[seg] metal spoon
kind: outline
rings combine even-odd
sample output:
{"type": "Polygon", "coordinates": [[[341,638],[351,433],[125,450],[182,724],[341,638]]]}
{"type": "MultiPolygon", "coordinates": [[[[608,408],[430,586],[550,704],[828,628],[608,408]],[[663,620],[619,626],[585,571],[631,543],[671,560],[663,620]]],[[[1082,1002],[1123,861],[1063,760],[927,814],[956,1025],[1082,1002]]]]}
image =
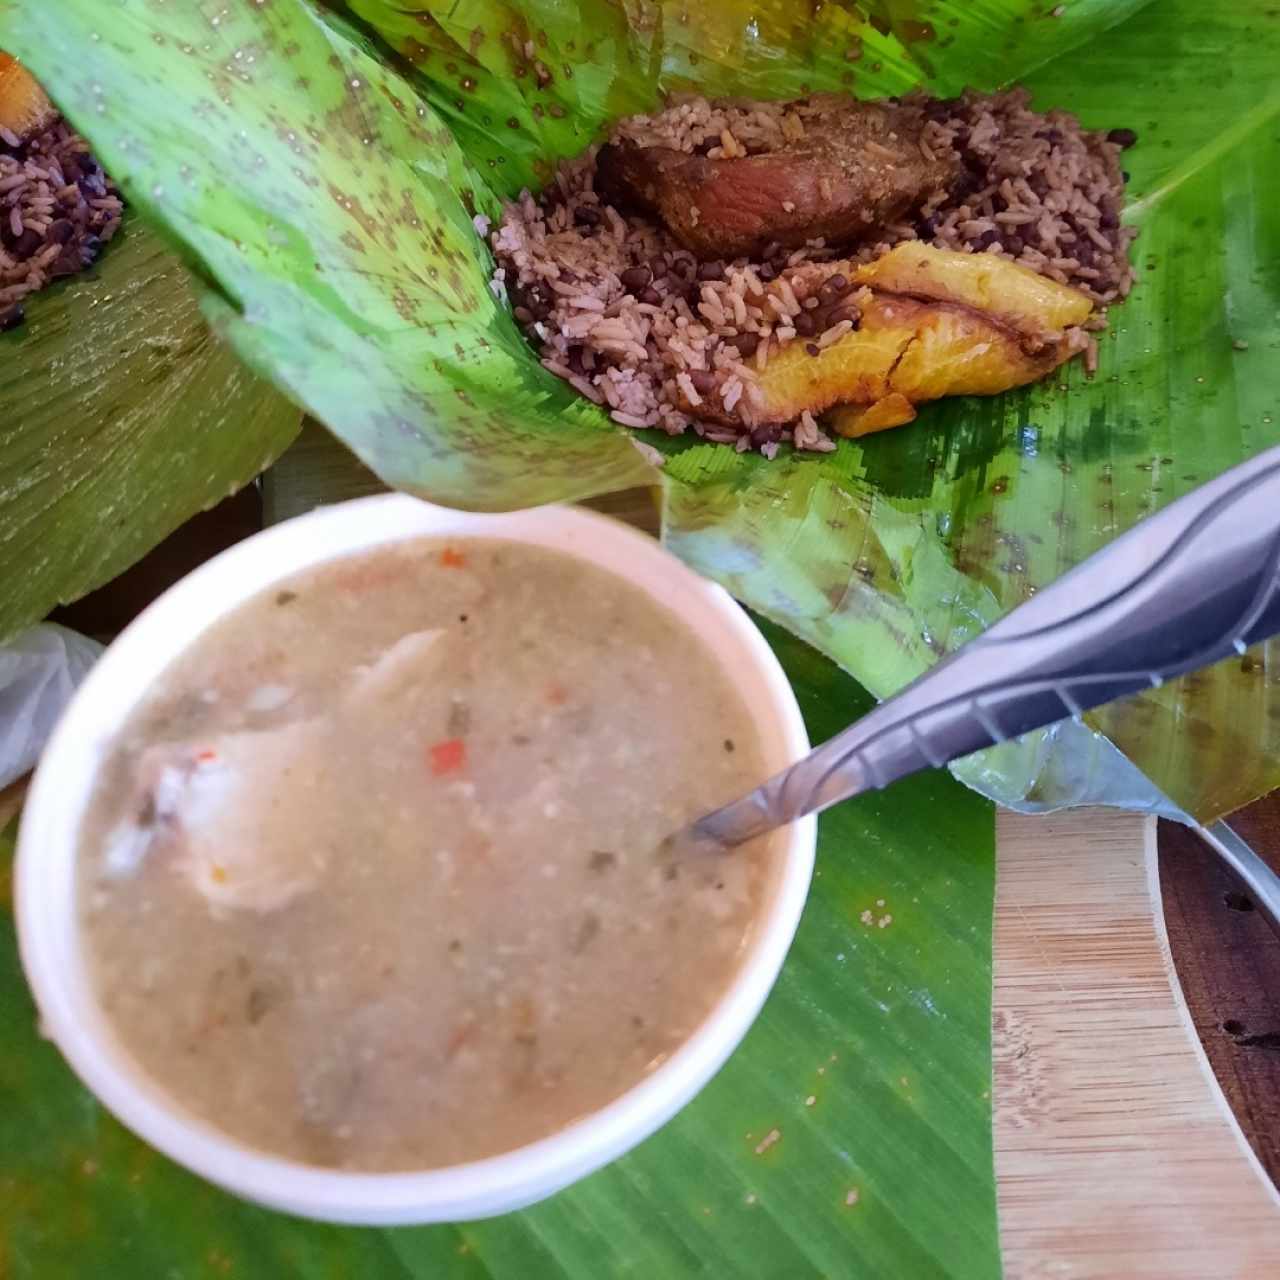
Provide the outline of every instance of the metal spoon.
{"type": "MultiPolygon", "coordinates": [[[[1256,456],[1148,518],[1016,609],[891,699],[749,794],[703,817],[669,839],[673,845],[730,847],[927,767],[935,767],[1118,698],[1141,691],[1245,650],[1280,630],[1280,451],[1280,446],[1256,456]]],[[[1280,879],[1256,855],[1218,839],[1209,844],[1246,881],[1261,908],[1280,926],[1280,879]]]]}

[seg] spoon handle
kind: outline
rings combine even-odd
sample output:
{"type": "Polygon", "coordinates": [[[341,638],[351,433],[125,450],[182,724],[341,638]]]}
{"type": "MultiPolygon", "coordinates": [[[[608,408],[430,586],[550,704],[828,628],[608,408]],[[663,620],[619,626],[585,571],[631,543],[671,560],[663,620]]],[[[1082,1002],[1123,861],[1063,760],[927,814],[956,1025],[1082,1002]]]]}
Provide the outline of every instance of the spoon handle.
{"type": "Polygon", "coordinates": [[[873,711],[750,794],[693,824],[697,836],[732,845],[929,766],[937,767],[976,751],[1235,655],[1280,630],[1280,446],[1238,466],[1149,517],[1046,588],[873,711]]]}

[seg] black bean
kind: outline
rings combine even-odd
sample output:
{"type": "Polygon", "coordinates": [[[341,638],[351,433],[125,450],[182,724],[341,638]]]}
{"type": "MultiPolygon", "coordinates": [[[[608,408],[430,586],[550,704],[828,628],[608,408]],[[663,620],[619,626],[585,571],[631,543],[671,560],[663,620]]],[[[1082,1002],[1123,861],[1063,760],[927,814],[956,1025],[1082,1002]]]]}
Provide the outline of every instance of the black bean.
{"type": "Polygon", "coordinates": [[[1042,131],[1040,135],[1052,145],[1058,145],[1063,139],[1063,135],[1060,130],[1054,128],[1050,128],[1042,131]]]}
{"type": "Polygon", "coordinates": [[[805,345],[805,350],[811,357],[815,357],[819,356],[821,349],[817,344],[812,342],[805,345]]]}
{"type": "Polygon", "coordinates": [[[1070,256],[1074,257],[1083,267],[1093,267],[1096,252],[1096,248],[1091,241],[1081,238],[1077,245],[1071,250],[1070,256]]]}
{"type": "Polygon", "coordinates": [[[725,274],[723,264],[718,262],[707,262],[699,266],[697,270],[697,278],[702,281],[718,281],[723,279],[725,274]]]}
{"type": "Polygon", "coordinates": [[[27,258],[34,254],[44,243],[43,239],[40,234],[28,227],[24,229],[23,233],[17,237],[12,246],[14,254],[20,258],[27,258]]]}
{"type": "Polygon", "coordinates": [[[576,210],[575,217],[576,221],[586,226],[596,226],[602,221],[602,215],[599,209],[590,205],[583,205],[576,210]]]}
{"type": "Polygon", "coordinates": [[[59,255],[48,269],[50,278],[55,279],[65,278],[75,274],[82,269],[83,263],[77,249],[68,245],[59,255]]]}
{"type": "Polygon", "coordinates": [[[1118,217],[1114,210],[1104,207],[1101,212],[1100,221],[1100,227],[1105,230],[1114,230],[1120,225],[1118,217]]]}
{"type": "Polygon", "coordinates": [[[620,278],[623,285],[632,292],[639,292],[643,290],[651,283],[653,276],[651,270],[646,266],[640,266],[623,271],[620,278]]]}
{"type": "Polygon", "coordinates": [[[24,308],[20,305],[15,305],[0,311],[0,332],[9,331],[22,324],[25,318],[24,308]]]}
{"type": "Polygon", "coordinates": [[[80,162],[76,156],[71,153],[62,157],[60,161],[60,167],[68,185],[77,181],[83,173],[80,162]]]}
{"type": "Polygon", "coordinates": [[[939,222],[937,215],[931,215],[917,222],[916,227],[917,235],[923,240],[929,240],[936,234],[939,222]]]}
{"type": "Polygon", "coordinates": [[[984,250],[994,244],[1000,238],[998,232],[993,230],[988,230],[980,235],[975,243],[975,248],[979,250],[984,250]]]}
{"type": "Polygon", "coordinates": [[[639,296],[640,301],[647,304],[656,306],[661,305],[662,297],[653,287],[643,289],[639,296]]]}
{"type": "Polygon", "coordinates": [[[700,395],[707,395],[714,391],[716,384],[716,376],[709,370],[691,370],[689,376],[695,388],[700,395]]]}
{"type": "Polygon", "coordinates": [[[1107,141],[1126,149],[1137,143],[1138,136],[1134,130],[1129,128],[1117,128],[1110,130],[1107,134],[1107,141]]]}
{"type": "Polygon", "coordinates": [[[836,273],[825,282],[828,287],[841,296],[848,291],[850,286],[847,277],[841,273],[836,273]]]}
{"type": "Polygon", "coordinates": [[[759,344],[759,335],[747,331],[726,339],[727,343],[735,348],[743,358],[753,356],[759,344]]]}
{"type": "Polygon", "coordinates": [[[752,446],[757,449],[767,444],[776,443],[781,437],[781,427],[776,425],[763,425],[755,428],[751,431],[750,438],[752,446]]]}
{"type": "Polygon", "coordinates": [[[1002,239],[1002,245],[1005,251],[1010,254],[1015,256],[1021,253],[1025,246],[1022,237],[1015,233],[1010,232],[1004,235],[1002,239]]]}
{"type": "Polygon", "coordinates": [[[48,234],[51,241],[65,245],[74,235],[74,227],[70,220],[64,218],[56,221],[51,225],[48,234]]]}
{"type": "Polygon", "coordinates": [[[832,310],[826,318],[824,328],[829,328],[846,320],[850,321],[855,328],[859,325],[862,310],[854,303],[845,303],[832,310]]]}
{"type": "Polygon", "coordinates": [[[1049,183],[1042,173],[1035,172],[1030,175],[1027,180],[1030,187],[1036,196],[1042,198],[1049,192],[1049,183]]]}
{"type": "Polygon", "coordinates": [[[778,274],[777,270],[772,264],[765,262],[756,268],[756,275],[761,281],[766,283],[770,282],[776,278],[778,274]]]}
{"type": "Polygon", "coordinates": [[[801,311],[792,319],[792,323],[797,333],[803,336],[812,336],[817,330],[814,314],[809,311],[801,311]]]}
{"type": "Polygon", "coordinates": [[[514,303],[529,314],[532,320],[538,321],[546,319],[550,311],[549,299],[538,285],[534,285],[517,293],[513,299],[514,303]]]}

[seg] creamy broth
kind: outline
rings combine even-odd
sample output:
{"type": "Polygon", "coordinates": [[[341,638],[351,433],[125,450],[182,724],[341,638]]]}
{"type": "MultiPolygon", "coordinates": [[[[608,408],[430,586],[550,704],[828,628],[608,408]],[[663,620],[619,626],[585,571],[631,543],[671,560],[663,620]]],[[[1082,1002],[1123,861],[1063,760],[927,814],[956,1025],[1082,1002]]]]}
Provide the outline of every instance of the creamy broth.
{"type": "Polygon", "coordinates": [[[661,852],[661,839],[688,819],[750,788],[765,772],[752,717],[714,656],[682,622],[625,581],[567,556],[526,545],[471,539],[409,542],[332,563],[275,586],[199,637],[165,672],[110,748],[81,831],[80,914],[97,996],[124,1047],[176,1101],[248,1144],[312,1164],[371,1171],[429,1168],[495,1154],[545,1136],[616,1097],[658,1066],[703,1019],[731,979],[773,876],[771,845],[673,862],[661,852]]]}

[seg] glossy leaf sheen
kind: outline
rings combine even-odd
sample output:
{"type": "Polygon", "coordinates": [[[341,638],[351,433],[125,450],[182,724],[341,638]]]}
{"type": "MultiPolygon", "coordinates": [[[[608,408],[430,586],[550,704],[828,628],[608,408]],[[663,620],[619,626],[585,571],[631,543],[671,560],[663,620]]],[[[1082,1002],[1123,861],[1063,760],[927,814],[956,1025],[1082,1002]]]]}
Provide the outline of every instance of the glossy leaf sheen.
{"type": "Polygon", "coordinates": [[[94,270],[28,300],[26,324],[0,338],[0,603],[0,641],[121,573],[185,519],[242,487],[284,450],[298,432],[302,415],[268,383],[255,377],[209,332],[183,266],[151,232],[131,220],[94,270]]]}
{"type": "MultiPolygon", "coordinates": [[[[541,1206],[482,1224],[383,1231],[330,1228],[286,1218],[237,1202],[176,1168],[123,1130],[81,1089],[52,1046],[36,1037],[34,1008],[21,977],[8,911],[0,915],[0,1142],[6,1212],[0,1218],[0,1272],[14,1280],[58,1280],[62,1277],[232,1274],[245,1280],[341,1276],[378,1277],[661,1277],[994,1276],[999,1274],[990,1138],[990,949],[994,834],[991,806],[943,773],[933,773],[823,815],[817,874],[795,945],[765,1011],[729,1064],[689,1108],[632,1154],[541,1206]]],[[[780,629],[768,629],[816,740],[869,707],[869,698],[830,662],[780,629]]],[[[0,887],[9,870],[9,849],[0,849],[0,887]]]]}

